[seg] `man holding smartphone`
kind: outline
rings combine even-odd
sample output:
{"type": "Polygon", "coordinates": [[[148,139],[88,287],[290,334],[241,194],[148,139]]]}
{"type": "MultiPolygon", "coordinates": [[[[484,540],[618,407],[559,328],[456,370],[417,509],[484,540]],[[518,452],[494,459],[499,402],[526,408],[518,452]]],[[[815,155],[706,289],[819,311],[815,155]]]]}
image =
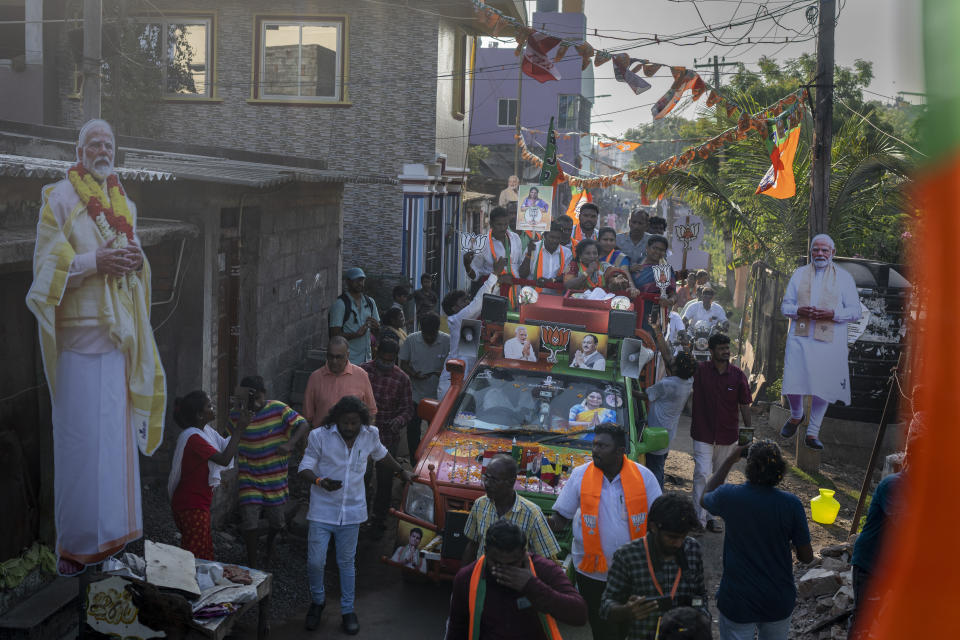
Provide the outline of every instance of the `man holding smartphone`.
{"type": "Polygon", "coordinates": [[[661,494],[653,503],[648,514],[649,525],[646,535],[619,548],[614,554],[601,604],[600,616],[626,629],[626,640],[653,640],[656,635],[660,616],[675,606],[693,606],[707,611],[707,599],[701,547],[697,539],[686,536],[699,522],[690,496],[676,492],[661,494]]]}

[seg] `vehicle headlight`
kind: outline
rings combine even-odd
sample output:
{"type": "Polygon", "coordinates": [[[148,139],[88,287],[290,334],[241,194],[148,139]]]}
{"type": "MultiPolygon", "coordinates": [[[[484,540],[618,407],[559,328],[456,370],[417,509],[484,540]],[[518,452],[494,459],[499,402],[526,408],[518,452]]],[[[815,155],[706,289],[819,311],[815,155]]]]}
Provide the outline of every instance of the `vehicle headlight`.
{"type": "Polygon", "coordinates": [[[427,485],[419,483],[411,483],[408,488],[404,510],[405,513],[426,522],[434,523],[434,498],[432,489],[427,485]]]}

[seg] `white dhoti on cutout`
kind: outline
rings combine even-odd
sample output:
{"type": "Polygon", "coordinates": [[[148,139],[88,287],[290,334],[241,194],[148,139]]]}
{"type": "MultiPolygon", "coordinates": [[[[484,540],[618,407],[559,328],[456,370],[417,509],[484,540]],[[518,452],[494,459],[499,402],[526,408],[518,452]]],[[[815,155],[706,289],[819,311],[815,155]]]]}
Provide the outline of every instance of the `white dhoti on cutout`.
{"type": "Polygon", "coordinates": [[[123,545],[142,536],[139,469],[136,436],[130,421],[126,382],[125,357],[118,349],[104,354],[87,354],[65,351],[60,354],[57,364],[57,385],[52,411],[55,482],[55,511],[58,555],[83,564],[92,564],[122,549],[123,545]]]}

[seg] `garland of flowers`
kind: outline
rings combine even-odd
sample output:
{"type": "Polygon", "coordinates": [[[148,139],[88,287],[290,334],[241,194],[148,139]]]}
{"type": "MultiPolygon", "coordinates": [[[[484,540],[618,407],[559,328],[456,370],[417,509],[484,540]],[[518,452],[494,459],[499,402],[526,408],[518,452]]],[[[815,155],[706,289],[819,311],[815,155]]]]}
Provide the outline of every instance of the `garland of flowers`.
{"type": "Polygon", "coordinates": [[[93,176],[79,163],[69,169],[68,178],[86,208],[88,214],[93,220],[111,248],[124,248],[134,241],[134,236],[132,215],[127,205],[126,195],[115,174],[109,175],[106,182],[108,197],[104,197],[103,191],[93,176]],[[110,207],[105,207],[103,202],[108,199],[110,207]]]}

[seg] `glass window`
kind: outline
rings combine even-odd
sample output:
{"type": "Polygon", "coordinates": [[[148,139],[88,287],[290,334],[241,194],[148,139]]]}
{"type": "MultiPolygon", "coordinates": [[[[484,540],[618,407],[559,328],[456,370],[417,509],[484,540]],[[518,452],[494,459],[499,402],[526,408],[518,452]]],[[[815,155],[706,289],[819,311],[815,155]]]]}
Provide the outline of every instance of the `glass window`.
{"type": "Polygon", "coordinates": [[[570,95],[562,94],[558,96],[559,110],[557,128],[565,130],[576,130],[578,127],[579,99],[579,95],[570,95]]]}
{"type": "Polygon", "coordinates": [[[516,126],[517,108],[517,100],[513,99],[499,99],[498,108],[498,126],[516,126]]]}
{"type": "Polygon", "coordinates": [[[342,91],[343,21],[279,22],[263,21],[261,25],[259,56],[259,71],[258,98],[294,99],[341,100],[342,91]]]}
{"type": "Polygon", "coordinates": [[[596,425],[609,422],[625,425],[627,418],[624,388],[620,385],[600,380],[512,369],[501,369],[480,366],[460,397],[458,406],[453,415],[452,428],[474,434],[485,434],[501,436],[523,435],[524,439],[541,442],[568,443],[588,447],[591,433],[596,425]]]}
{"type": "Polygon", "coordinates": [[[152,58],[161,65],[164,91],[166,95],[174,97],[211,97],[210,61],[212,57],[212,18],[168,18],[156,19],[152,18],[144,23],[139,38],[140,47],[152,53],[152,58]]]}

